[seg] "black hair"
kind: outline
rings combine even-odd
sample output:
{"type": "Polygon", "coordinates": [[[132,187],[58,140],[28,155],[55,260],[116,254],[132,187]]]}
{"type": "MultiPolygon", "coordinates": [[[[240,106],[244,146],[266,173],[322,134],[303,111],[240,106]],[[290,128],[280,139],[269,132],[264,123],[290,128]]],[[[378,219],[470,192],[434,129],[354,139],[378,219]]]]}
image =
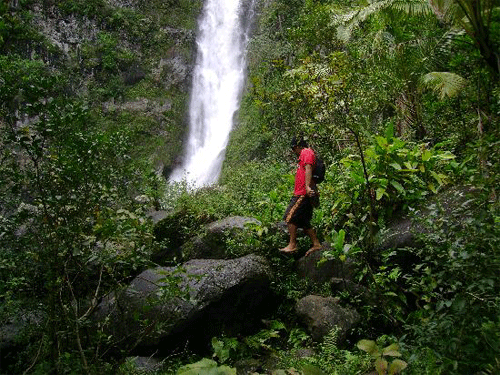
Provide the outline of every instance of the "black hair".
{"type": "Polygon", "coordinates": [[[294,135],[291,141],[291,147],[292,149],[297,146],[304,148],[308,147],[307,141],[301,136],[298,137],[294,135]]]}

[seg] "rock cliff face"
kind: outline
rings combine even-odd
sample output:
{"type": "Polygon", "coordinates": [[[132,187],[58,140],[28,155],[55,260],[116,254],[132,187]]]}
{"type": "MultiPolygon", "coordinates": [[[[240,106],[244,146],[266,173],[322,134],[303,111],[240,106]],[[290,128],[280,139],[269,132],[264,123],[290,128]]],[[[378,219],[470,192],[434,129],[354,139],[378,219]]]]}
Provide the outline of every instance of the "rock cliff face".
{"type": "Polygon", "coordinates": [[[19,54],[36,59],[43,59],[51,68],[59,71],[68,78],[69,87],[73,94],[84,98],[112,122],[122,122],[126,119],[126,125],[140,130],[144,136],[139,148],[146,148],[147,157],[155,161],[158,168],[168,167],[182,149],[182,142],[186,127],[185,116],[195,52],[196,23],[203,1],[195,0],[184,1],[130,0],[99,0],[85,1],[81,0],[49,1],[35,0],[26,5],[16,1],[10,1],[10,11],[29,23],[32,35],[26,37],[25,43],[16,47],[19,54]]]}

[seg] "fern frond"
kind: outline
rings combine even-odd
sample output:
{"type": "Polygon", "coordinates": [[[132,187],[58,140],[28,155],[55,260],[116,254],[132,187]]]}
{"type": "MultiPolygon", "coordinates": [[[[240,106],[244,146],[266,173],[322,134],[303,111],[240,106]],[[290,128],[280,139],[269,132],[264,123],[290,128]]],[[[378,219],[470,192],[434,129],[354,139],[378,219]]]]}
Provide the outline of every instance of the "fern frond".
{"type": "Polygon", "coordinates": [[[433,90],[439,95],[440,99],[444,99],[446,97],[453,97],[457,96],[460,91],[464,88],[467,82],[464,78],[454,73],[446,72],[430,72],[422,77],[422,83],[424,86],[433,90]]]}

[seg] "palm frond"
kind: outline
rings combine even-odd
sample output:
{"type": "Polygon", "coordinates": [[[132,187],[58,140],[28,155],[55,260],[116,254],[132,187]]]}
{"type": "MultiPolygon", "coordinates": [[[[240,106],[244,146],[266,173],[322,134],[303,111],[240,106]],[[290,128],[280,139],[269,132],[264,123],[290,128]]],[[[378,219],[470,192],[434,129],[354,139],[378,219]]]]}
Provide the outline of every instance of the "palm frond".
{"type": "Polygon", "coordinates": [[[333,21],[333,25],[337,25],[337,35],[338,39],[345,42],[349,41],[353,31],[358,27],[360,23],[364,22],[367,18],[385,8],[391,5],[395,0],[383,0],[381,1],[377,1],[372,3],[366,7],[355,10],[347,13],[343,15],[338,15],[334,17],[333,21]]]}
{"type": "Polygon", "coordinates": [[[449,98],[457,96],[459,93],[465,86],[467,82],[464,78],[454,73],[448,72],[430,72],[422,77],[422,84],[427,88],[431,89],[439,95],[440,99],[444,99],[445,97],[449,97],[449,98]]]}
{"type": "Polygon", "coordinates": [[[433,13],[433,11],[428,1],[426,0],[394,0],[389,8],[406,13],[410,15],[427,15],[433,13]]]}
{"type": "Polygon", "coordinates": [[[460,11],[458,4],[455,0],[429,0],[429,4],[432,10],[439,20],[446,23],[452,23],[457,16],[460,11]]]}
{"type": "Polygon", "coordinates": [[[332,24],[337,26],[337,35],[338,39],[345,42],[349,41],[353,31],[363,22],[369,17],[379,12],[384,9],[389,9],[404,12],[410,15],[424,15],[431,14],[433,11],[427,0],[382,0],[380,1],[375,1],[367,6],[347,13],[342,15],[335,15],[333,18],[332,24]]]}
{"type": "Polygon", "coordinates": [[[376,51],[379,50],[384,50],[392,53],[396,47],[395,38],[392,34],[384,30],[380,30],[374,36],[371,48],[376,51]]]}

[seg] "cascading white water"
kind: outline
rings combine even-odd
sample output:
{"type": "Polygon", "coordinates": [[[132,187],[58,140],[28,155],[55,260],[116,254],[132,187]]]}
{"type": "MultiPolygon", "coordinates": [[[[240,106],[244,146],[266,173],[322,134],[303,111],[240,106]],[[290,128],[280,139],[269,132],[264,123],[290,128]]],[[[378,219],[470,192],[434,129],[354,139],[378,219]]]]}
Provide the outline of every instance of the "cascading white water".
{"type": "MultiPolygon", "coordinates": [[[[249,36],[249,21],[246,27],[241,23],[245,18],[241,13],[244,8],[241,3],[244,0],[205,0],[205,6],[199,27],[197,59],[193,75],[193,83],[189,113],[189,136],[183,166],[173,171],[170,177],[170,181],[179,181],[185,179],[191,184],[197,187],[213,184],[218,180],[225,155],[225,151],[233,124],[233,118],[239,106],[239,101],[245,78],[245,65],[246,47],[249,36]]],[[[251,17],[252,5],[246,9],[250,13],[245,17],[251,17]]]]}

